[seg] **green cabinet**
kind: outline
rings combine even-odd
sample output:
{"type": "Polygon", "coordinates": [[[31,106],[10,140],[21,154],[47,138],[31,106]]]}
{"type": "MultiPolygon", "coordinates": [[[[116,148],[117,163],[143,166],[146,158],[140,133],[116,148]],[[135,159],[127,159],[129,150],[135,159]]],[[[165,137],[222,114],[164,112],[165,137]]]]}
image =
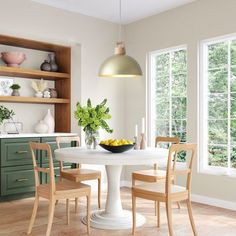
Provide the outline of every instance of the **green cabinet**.
{"type": "MultiPolygon", "coordinates": [[[[15,139],[2,139],[1,142],[1,167],[13,166],[22,165],[32,165],[32,159],[30,151],[29,144],[30,141],[35,142],[40,142],[40,138],[19,138],[15,139]]],[[[39,161],[38,154],[37,156],[37,160],[39,161]]]]}
{"type": "MultiPolygon", "coordinates": [[[[31,154],[29,147],[29,141],[36,142],[47,143],[50,145],[52,152],[54,158],[54,150],[57,149],[56,141],[56,137],[49,137],[45,138],[41,138],[16,138],[0,139],[0,178],[0,200],[2,196],[3,197],[8,196],[15,194],[21,194],[35,191],[34,190],[34,175],[32,159],[31,154]]],[[[36,157],[38,166],[43,167],[48,167],[48,160],[47,153],[43,151],[36,153],[36,157]]],[[[54,167],[56,180],[58,180],[60,172],[59,165],[59,161],[54,159],[54,167]]],[[[40,173],[40,179],[41,183],[49,183],[49,176],[43,173],[40,173]]],[[[68,147],[73,146],[73,142],[72,144],[62,144],[61,147],[68,147]]],[[[64,165],[66,169],[67,168],[71,168],[73,164],[69,163],[64,165]]]]}
{"type": "Polygon", "coordinates": [[[27,166],[19,166],[15,167],[11,167],[1,168],[1,196],[3,196],[13,194],[30,192],[34,191],[34,172],[32,168],[33,167],[27,166]]]}

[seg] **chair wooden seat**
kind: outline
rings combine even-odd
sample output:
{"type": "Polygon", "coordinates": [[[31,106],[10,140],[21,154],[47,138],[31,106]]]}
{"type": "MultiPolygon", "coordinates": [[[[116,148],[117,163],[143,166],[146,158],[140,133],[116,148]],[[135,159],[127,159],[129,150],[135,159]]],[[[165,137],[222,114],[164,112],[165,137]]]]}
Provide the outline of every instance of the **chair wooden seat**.
{"type": "MultiPolygon", "coordinates": [[[[63,163],[64,162],[60,161],[60,180],[65,179],[77,182],[91,180],[97,180],[98,198],[98,208],[101,208],[101,172],[96,170],[89,169],[85,169],[81,168],[81,165],[79,165],[79,168],[71,169],[67,169],[63,168],[63,163]]],[[[70,137],[61,137],[61,136],[56,138],[57,146],[60,150],[61,146],[60,143],[67,143],[76,142],[78,147],[80,144],[80,139],[78,136],[70,137]]],[[[75,202],[75,211],[77,214],[78,210],[78,200],[76,197],[75,202]]]]}
{"type": "Polygon", "coordinates": [[[187,204],[188,212],[190,221],[194,235],[197,236],[196,228],[194,223],[191,205],[191,197],[190,195],[193,160],[195,156],[196,148],[196,144],[172,144],[169,150],[168,160],[167,164],[166,173],[165,183],[146,183],[136,186],[132,186],[132,206],[133,226],[132,233],[135,234],[136,222],[136,198],[141,198],[154,201],[158,203],[157,226],[160,227],[160,202],[165,202],[166,208],[166,212],[168,225],[169,235],[172,236],[174,235],[172,223],[172,202],[176,202],[185,200],[187,204]],[[183,152],[187,153],[191,153],[191,155],[188,155],[189,159],[189,165],[187,169],[176,170],[176,169],[172,167],[173,158],[174,156],[174,164],[177,158],[177,154],[183,152]],[[178,174],[187,174],[186,187],[179,186],[173,183],[173,175],[174,177],[178,174]]]}
{"type": "Polygon", "coordinates": [[[73,169],[65,169],[61,170],[60,175],[63,178],[71,180],[77,182],[89,180],[92,180],[97,179],[101,177],[101,172],[96,170],[86,169],[77,168],[73,169]]]}
{"type": "MultiPolygon", "coordinates": [[[[62,181],[59,181],[59,182],[55,184],[55,194],[54,192],[55,199],[65,199],[65,195],[68,195],[69,199],[70,198],[80,195],[79,193],[81,193],[81,196],[85,195],[85,192],[89,193],[91,191],[91,187],[88,185],[81,183],[77,183],[72,181],[66,180],[62,181]]],[[[50,199],[50,184],[42,184],[37,187],[37,191],[39,195],[39,196],[43,196],[45,198],[50,199]]]]}
{"type": "MultiPolygon", "coordinates": [[[[132,173],[132,186],[136,186],[135,185],[136,180],[144,182],[164,182],[166,177],[166,171],[158,170],[158,168],[157,163],[156,163],[153,170],[144,170],[136,171],[132,173]]],[[[161,143],[174,143],[178,144],[180,141],[181,140],[177,137],[165,137],[157,136],[155,140],[155,147],[156,147],[161,143]]],[[[156,200],[155,205],[155,215],[160,212],[160,205],[156,200]]],[[[177,183],[176,182],[176,180],[175,176],[171,176],[173,184],[177,183]]],[[[175,170],[176,166],[176,162],[173,162],[173,170],[175,170]]],[[[177,201],[177,205],[180,210],[180,203],[178,202],[177,201]]],[[[159,218],[159,225],[160,223],[160,216],[159,218]]]]}
{"type": "Polygon", "coordinates": [[[48,144],[30,142],[30,148],[32,156],[33,164],[34,168],[35,184],[35,198],[33,210],[27,234],[31,234],[32,230],[35,220],[39,204],[40,196],[49,200],[48,221],[47,231],[45,235],[50,236],[56,202],[61,199],[65,199],[66,201],[67,224],[69,224],[70,218],[69,199],[72,198],[78,199],[80,197],[86,197],[87,201],[87,233],[90,234],[90,203],[91,187],[88,185],[73,181],[63,179],[56,183],[55,180],[55,175],[53,162],[51,149],[48,144]],[[45,151],[47,154],[49,162],[49,168],[39,167],[37,166],[37,162],[36,158],[35,153],[40,151],[45,151]],[[49,184],[40,184],[39,173],[46,174],[49,178],[49,184]]]}
{"type": "MultiPolygon", "coordinates": [[[[147,183],[145,184],[137,185],[132,187],[134,194],[139,193],[137,194],[149,195],[153,196],[153,199],[151,200],[157,200],[161,202],[165,202],[166,198],[166,183],[147,183]]],[[[172,201],[175,201],[175,199],[177,199],[176,202],[177,200],[178,201],[180,197],[182,201],[188,198],[188,190],[184,187],[177,185],[170,184],[170,190],[172,201]]]]}
{"type": "Polygon", "coordinates": [[[136,180],[142,181],[145,182],[158,182],[160,180],[165,180],[166,176],[166,171],[153,169],[149,169],[151,170],[144,170],[136,171],[132,173],[132,177],[136,180]]]}

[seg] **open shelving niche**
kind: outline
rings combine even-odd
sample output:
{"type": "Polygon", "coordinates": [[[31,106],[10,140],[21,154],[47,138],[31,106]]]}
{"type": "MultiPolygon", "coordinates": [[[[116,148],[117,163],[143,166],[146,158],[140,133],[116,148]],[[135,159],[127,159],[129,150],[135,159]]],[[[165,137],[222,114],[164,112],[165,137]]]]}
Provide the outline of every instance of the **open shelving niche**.
{"type": "Polygon", "coordinates": [[[47,98],[25,97],[4,96],[0,96],[0,102],[22,103],[39,104],[54,104],[55,108],[55,132],[71,132],[71,124],[70,120],[71,112],[71,48],[67,46],[60,45],[26,39],[3,35],[0,35],[0,44],[5,45],[49,52],[54,52],[56,56],[57,63],[59,68],[59,72],[48,72],[39,70],[20,68],[0,66],[0,76],[19,77],[23,79],[42,79],[51,80],[55,82],[55,89],[57,90],[59,98],[47,98]]]}

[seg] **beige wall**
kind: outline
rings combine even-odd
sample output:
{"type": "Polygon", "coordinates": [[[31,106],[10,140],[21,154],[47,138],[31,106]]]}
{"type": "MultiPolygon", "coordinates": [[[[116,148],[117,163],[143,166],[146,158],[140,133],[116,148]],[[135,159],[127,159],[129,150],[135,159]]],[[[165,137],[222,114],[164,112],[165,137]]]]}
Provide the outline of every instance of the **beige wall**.
{"type": "MultiPolygon", "coordinates": [[[[97,76],[98,69],[103,60],[112,54],[117,36],[117,25],[101,20],[66,11],[61,10],[36,3],[29,0],[23,0],[19,1],[13,0],[0,0],[1,11],[0,18],[0,34],[10,35],[55,43],[60,43],[72,46],[72,111],[74,111],[76,102],[79,101],[85,102],[90,97],[94,103],[100,102],[103,98],[107,98],[113,118],[110,122],[111,126],[115,131],[113,136],[123,137],[123,121],[124,123],[123,114],[124,107],[123,92],[123,81],[115,80],[98,79],[97,76]]],[[[15,109],[17,114],[18,119],[24,123],[25,131],[29,132],[33,129],[34,123],[30,114],[34,113],[34,118],[36,121],[42,117],[48,107],[47,105],[31,105],[11,104],[10,107],[15,109]]],[[[77,125],[72,113],[72,131],[78,132],[77,125]]],[[[29,61],[25,62],[26,66],[31,65],[29,61]]]]}
{"type": "MultiPolygon", "coordinates": [[[[198,113],[197,109],[198,105],[198,46],[200,41],[204,39],[232,33],[236,33],[236,13],[235,15],[236,4],[236,0],[200,0],[195,2],[152,17],[144,19],[126,26],[126,41],[128,53],[136,58],[140,63],[145,72],[146,56],[148,52],[160,49],[186,44],[188,48],[188,80],[187,84],[188,92],[188,103],[187,107],[188,113],[187,134],[189,142],[198,142],[198,113]]],[[[197,173],[197,159],[195,165],[195,169],[193,177],[193,193],[235,202],[236,200],[235,178],[231,178],[226,176],[216,176],[197,173]]],[[[145,109],[146,83],[145,78],[137,80],[126,80],[126,106],[125,110],[126,118],[126,126],[127,136],[132,137],[133,135],[134,126],[138,121],[140,125],[141,117],[145,115],[145,109]]],[[[131,168],[126,168],[125,180],[130,180],[131,168]]]]}

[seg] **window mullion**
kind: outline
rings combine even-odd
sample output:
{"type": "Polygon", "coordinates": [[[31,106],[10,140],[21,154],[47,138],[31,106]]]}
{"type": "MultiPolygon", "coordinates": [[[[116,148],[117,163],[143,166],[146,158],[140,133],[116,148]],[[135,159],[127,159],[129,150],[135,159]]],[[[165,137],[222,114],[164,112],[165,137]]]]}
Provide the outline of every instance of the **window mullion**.
{"type": "Polygon", "coordinates": [[[172,136],[172,58],[173,52],[170,52],[169,55],[169,136],[172,136]]]}
{"type": "Polygon", "coordinates": [[[228,97],[227,95],[228,115],[228,121],[227,138],[227,150],[228,168],[228,172],[230,169],[231,151],[231,137],[230,133],[231,123],[230,116],[231,118],[231,88],[230,83],[231,83],[230,79],[231,75],[231,49],[230,51],[231,46],[231,42],[229,39],[228,44],[228,64],[227,71],[228,69],[227,83],[228,97]]]}

